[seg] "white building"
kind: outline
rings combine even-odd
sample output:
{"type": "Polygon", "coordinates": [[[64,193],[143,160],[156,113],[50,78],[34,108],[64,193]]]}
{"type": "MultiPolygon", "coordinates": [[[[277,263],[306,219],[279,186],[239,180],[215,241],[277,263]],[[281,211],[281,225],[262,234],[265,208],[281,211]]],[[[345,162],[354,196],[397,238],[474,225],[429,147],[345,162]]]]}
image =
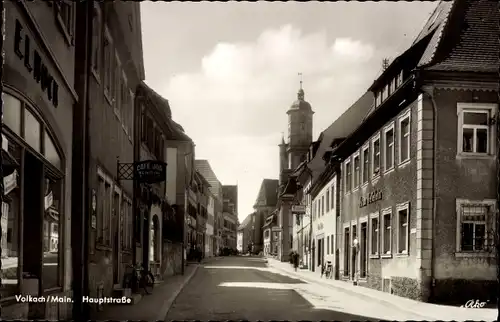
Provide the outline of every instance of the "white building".
{"type": "Polygon", "coordinates": [[[334,267],[336,262],[335,251],[337,248],[336,223],[337,205],[336,201],[337,189],[337,176],[332,174],[327,178],[320,177],[311,188],[312,206],[312,215],[313,241],[315,246],[313,250],[316,253],[313,255],[314,261],[314,265],[318,268],[317,272],[321,272],[321,266],[330,261],[334,267]]]}

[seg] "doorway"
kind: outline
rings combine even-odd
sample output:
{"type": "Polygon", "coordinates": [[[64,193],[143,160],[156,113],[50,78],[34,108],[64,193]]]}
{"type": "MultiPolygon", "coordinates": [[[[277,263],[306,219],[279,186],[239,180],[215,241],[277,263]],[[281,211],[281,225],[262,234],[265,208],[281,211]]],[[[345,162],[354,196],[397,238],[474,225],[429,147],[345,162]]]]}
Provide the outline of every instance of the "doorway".
{"type": "Polygon", "coordinates": [[[350,236],[349,227],[345,227],[344,232],[344,270],[343,274],[345,277],[349,276],[349,266],[350,261],[349,257],[350,249],[350,236]]]}
{"type": "Polygon", "coordinates": [[[367,224],[366,222],[361,224],[360,248],[360,278],[366,278],[367,274],[367,262],[368,258],[367,253],[367,224]]]}
{"type": "Polygon", "coordinates": [[[120,210],[120,195],[115,191],[113,194],[113,211],[112,215],[113,231],[113,278],[114,284],[121,284],[119,276],[120,270],[120,265],[119,250],[120,244],[119,244],[120,210]]]}
{"type": "MultiPolygon", "coordinates": [[[[41,292],[43,289],[42,269],[43,259],[43,237],[42,232],[44,228],[43,222],[44,212],[44,193],[43,189],[44,181],[44,171],[42,162],[32,154],[27,151],[25,152],[23,184],[24,192],[23,204],[24,210],[24,217],[22,222],[23,230],[23,245],[28,246],[23,248],[23,274],[29,275],[32,278],[38,279],[39,283],[39,289],[31,291],[41,292]]],[[[53,278],[57,280],[57,272],[53,278]]],[[[47,226],[47,232],[51,228],[47,226]]]]}
{"type": "Polygon", "coordinates": [[[322,243],[322,239],[318,239],[317,252],[317,266],[321,266],[322,264],[322,257],[321,255],[323,251],[322,249],[323,247],[322,243]]]}

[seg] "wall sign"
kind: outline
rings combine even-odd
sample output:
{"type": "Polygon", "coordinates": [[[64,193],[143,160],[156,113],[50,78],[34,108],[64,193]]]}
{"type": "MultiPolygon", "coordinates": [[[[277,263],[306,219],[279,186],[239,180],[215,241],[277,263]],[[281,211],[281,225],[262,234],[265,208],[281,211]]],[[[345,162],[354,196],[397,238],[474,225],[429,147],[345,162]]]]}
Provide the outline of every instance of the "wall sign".
{"type": "Polygon", "coordinates": [[[377,190],[374,191],[369,193],[366,197],[361,197],[360,199],[360,203],[359,207],[361,208],[365,207],[370,204],[374,203],[380,200],[382,200],[383,194],[382,196],[382,191],[377,189],[377,190]]]}
{"type": "Polygon", "coordinates": [[[14,42],[14,51],[18,58],[24,61],[24,65],[29,73],[33,73],[33,77],[36,82],[40,84],[42,92],[46,93],[48,100],[52,103],[54,107],[58,107],[58,91],[59,87],[53,76],[50,73],[47,66],[42,60],[41,56],[37,50],[31,48],[31,40],[28,35],[24,33],[22,24],[16,19],[15,25],[14,42]]]}
{"type": "Polygon", "coordinates": [[[135,179],[142,183],[156,183],[165,181],[166,175],[166,168],[167,164],[165,162],[152,160],[148,160],[146,161],[134,162],[134,179],[135,179]]]}
{"type": "Polygon", "coordinates": [[[292,205],[292,209],[291,209],[293,214],[305,214],[306,212],[306,206],[304,205],[292,205]]]}

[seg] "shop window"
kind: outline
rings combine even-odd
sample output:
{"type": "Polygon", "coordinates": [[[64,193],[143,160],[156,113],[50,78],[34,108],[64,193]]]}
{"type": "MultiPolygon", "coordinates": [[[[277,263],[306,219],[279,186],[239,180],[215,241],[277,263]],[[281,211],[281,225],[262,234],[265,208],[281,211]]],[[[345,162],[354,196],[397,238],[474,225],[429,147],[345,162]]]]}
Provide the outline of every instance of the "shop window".
{"type": "Polygon", "coordinates": [[[47,132],[45,132],[44,137],[44,154],[46,159],[57,168],[60,169],[61,167],[61,159],[55,147],[55,145],[52,139],[47,132]]]}
{"type": "Polygon", "coordinates": [[[495,244],[494,240],[497,232],[495,228],[496,224],[496,219],[495,200],[470,201],[458,199],[457,204],[457,252],[490,252],[494,251],[495,244]]]}
{"type": "Polygon", "coordinates": [[[379,255],[379,242],[380,238],[379,227],[379,221],[378,214],[376,214],[371,216],[370,221],[370,232],[371,236],[370,241],[370,255],[375,256],[379,255]]]}
{"type": "Polygon", "coordinates": [[[25,134],[24,137],[26,142],[37,152],[41,152],[41,131],[42,131],[40,122],[37,119],[28,109],[25,109],[24,114],[24,130],[25,134]]]}
{"type": "Polygon", "coordinates": [[[398,149],[399,155],[399,163],[407,162],[410,158],[410,110],[407,113],[399,118],[399,133],[398,137],[399,143],[398,149]]]}
{"type": "Polygon", "coordinates": [[[11,131],[20,136],[21,136],[21,101],[14,97],[6,93],[2,93],[2,99],[4,104],[2,120],[4,125],[6,125],[11,131]]]}
{"type": "Polygon", "coordinates": [[[44,206],[44,212],[43,259],[43,266],[42,270],[43,276],[43,285],[44,289],[49,289],[60,286],[60,251],[59,246],[60,236],[60,231],[61,205],[62,207],[61,198],[62,188],[61,181],[50,177],[47,177],[45,181],[44,206]]]}
{"type": "Polygon", "coordinates": [[[397,207],[398,225],[398,254],[408,254],[409,242],[409,204],[407,203],[397,207]]]}
{"type": "Polygon", "coordinates": [[[497,108],[495,104],[478,104],[458,103],[458,118],[459,138],[458,136],[459,147],[458,152],[464,154],[474,154],[485,155],[490,154],[494,151],[491,146],[493,136],[494,126],[492,120],[493,119],[497,108]]]}
{"type": "Polygon", "coordinates": [[[93,45],[92,52],[92,71],[98,79],[100,74],[101,68],[101,60],[102,38],[102,16],[98,2],[94,4],[93,19],[92,32],[93,42],[92,47],[93,45]]]}
{"type": "MultiPolygon", "coordinates": [[[[20,192],[18,188],[20,184],[20,179],[17,170],[4,176],[4,196],[1,208],[1,226],[2,230],[1,247],[1,252],[2,264],[1,268],[2,280],[2,287],[0,287],[0,294],[2,299],[12,297],[19,294],[18,281],[19,281],[18,260],[20,253],[18,238],[21,230],[19,226],[20,192]]],[[[8,148],[8,152],[12,154],[18,161],[22,152],[18,145],[9,144],[8,148]]]]}

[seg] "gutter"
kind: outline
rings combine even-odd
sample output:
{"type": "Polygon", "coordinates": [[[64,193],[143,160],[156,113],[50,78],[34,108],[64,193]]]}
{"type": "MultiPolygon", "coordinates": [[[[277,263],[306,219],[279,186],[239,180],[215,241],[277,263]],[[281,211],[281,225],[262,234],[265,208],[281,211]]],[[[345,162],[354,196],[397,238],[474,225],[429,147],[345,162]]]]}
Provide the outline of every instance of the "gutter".
{"type": "Polygon", "coordinates": [[[431,251],[431,257],[430,292],[430,296],[429,300],[433,301],[434,297],[434,290],[436,282],[435,277],[436,256],[435,255],[436,226],[437,202],[437,193],[436,184],[437,170],[436,149],[438,140],[437,125],[438,125],[437,118],[437,105],[434,96],[435,87],[433,87],[423,89],[424,94],[430,99],[432,105],[433,115],[433,150],[432,155],[433,161],[432,190],[433,197],[432,220],[432,228],[431,251]]]}

